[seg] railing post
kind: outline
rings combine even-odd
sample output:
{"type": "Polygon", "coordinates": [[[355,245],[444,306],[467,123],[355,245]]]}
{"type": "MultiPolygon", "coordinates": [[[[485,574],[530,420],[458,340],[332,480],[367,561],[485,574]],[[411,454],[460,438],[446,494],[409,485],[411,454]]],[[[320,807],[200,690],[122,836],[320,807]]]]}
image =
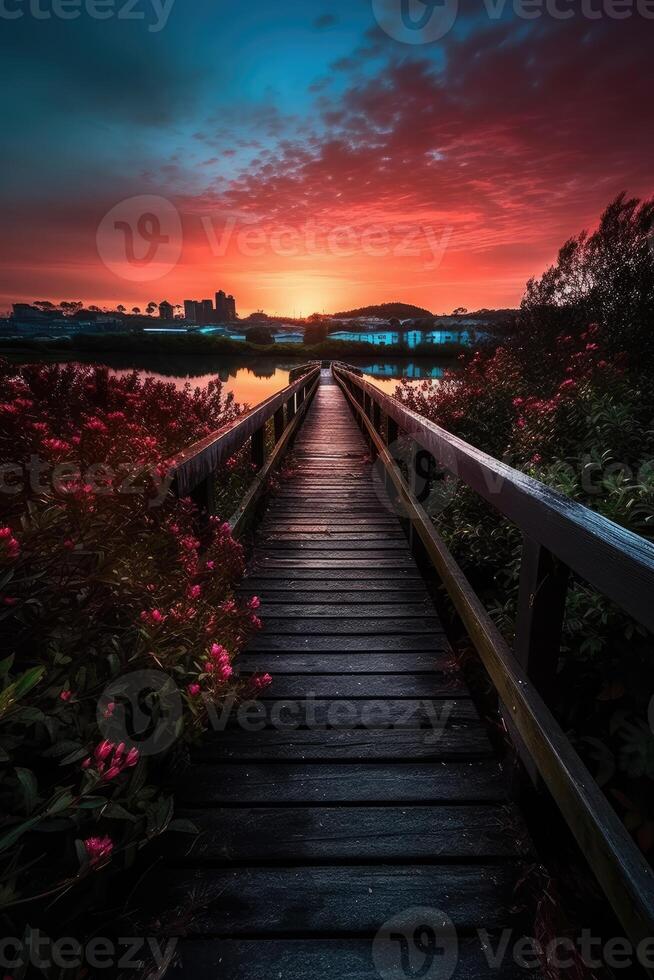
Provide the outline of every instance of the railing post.
{"type": "Polygon", "coordinates": [[[252,462],[257,470],[261,469],[265,462],[265,425],[254,432],[251,438],[251,454],[252,462]]]}
{"type": "Polygon", "coordinates": [[[373,415],[372,419],[374,428],[378,434],[381,432],[382,416],[380,405],[375,401],[373,404],[373,415]]]}
{"type": "Polygon", "coordinates": [[[525,534],[523,544],[514,654],[546,702],[555,684],[564,618],[569,576],[569,569],[536,541],[525,534]]]}
{"type": "MultiPolygon", "coordinates": [[[[408,467],[409,485],[412,494],[423,508],[429,499],[436,470],[436,462],[433,456],[412,439],[411,444],[411,450],[408,467]]],[[[409,531],[409,542],[415,557],[421,561],[428,560],[426,552],[419,536],[416,532],[412,522],[409,531]]]]}
{"type": "Polygon", "coordinates": [[[201,515],[210,516],[215,512],[215,475],[212,473],[206,477],[190,492],[190,496],[201,515]]]}
{"type": "Polygon", "coordinates": [[[296,413],[295,400],[295,393],[288,399],[287,406],[287,423],[290,423],[294,417],[296,413]]]}
{"type": "Polygon", "coordinates": [[[285,429],[285,423],[284,408],[282,405],[274,414],[274,433],[275,445],[281,438],[285,429]]]}

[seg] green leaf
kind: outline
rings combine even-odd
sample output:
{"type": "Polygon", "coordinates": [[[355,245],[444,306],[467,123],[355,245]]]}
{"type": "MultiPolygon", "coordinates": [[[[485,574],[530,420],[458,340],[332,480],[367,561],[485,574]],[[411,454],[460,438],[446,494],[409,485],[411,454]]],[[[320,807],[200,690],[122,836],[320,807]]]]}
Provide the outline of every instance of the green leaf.
{"type": "Polygon", "coordinates": [[[25,812],[28,817],[33,811],[38,799],[38,784],[35,775],[31,770],[20,767],[16,767],[15,772],[23,790],[23,795],[25,812]]]}
{"type": "Polygon", "coordinates": [[[200,833],[199,829],[191,820],[183,818],[176,818],[169,823],[168,830],[170,832],[174,832],[193,835],[195,836],[200,833]]]}
{"type": "Polygon", "coordinates": [[[0,854],[12,846],[28,831],[38,824],[41,818],[37,816],[16,825],[0,838],[0,854]]]}
{"type": "Polygon", "coordinates": [[[138,818],[127,810],[122,805],[112,803],[108,805],[103,815],[112,819],[126,820],[130,822],[135,822],[138,818]]]}

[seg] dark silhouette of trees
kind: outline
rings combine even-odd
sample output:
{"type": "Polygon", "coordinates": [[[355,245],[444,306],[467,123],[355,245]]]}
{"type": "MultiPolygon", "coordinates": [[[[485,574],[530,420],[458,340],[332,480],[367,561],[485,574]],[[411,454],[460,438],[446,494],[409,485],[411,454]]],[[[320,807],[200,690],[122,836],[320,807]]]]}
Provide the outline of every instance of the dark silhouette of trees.
{"type": "Polygon", "coordinates": [[[542,344],[562,332],[576,334],[586,329],[589,324],[597,322],[609,352],[628,351],[654,362],[654,200],[628,199],[623,192],[607,207],[594,234],[584,231],[564,244],[559,253],[557,262],[540,277],[529,281],[516,324],[516,331],[530,341],[540,337],[542,344]]]}
{"type": "Polygon", "coordinates": [[[328,325],[318,321],[307,324],[304,331],[304,340],[305,344],[311,345],[320,343],[326,340],[328,335],[328,325]]]}

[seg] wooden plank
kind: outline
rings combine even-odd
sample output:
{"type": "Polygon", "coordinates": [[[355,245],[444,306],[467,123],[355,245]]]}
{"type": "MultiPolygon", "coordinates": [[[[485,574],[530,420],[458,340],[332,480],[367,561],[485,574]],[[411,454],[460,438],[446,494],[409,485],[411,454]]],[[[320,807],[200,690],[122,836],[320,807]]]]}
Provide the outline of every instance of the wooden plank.
{"type": "Polygon", "coordinates": [[[514,890],[521,873],[520,867],[505,864],[457,865],[354,866],[338,867],[208,869],[171,871],[159,885],[152,883],[161,899],[167,893],[167,905],[178,913],[167,918],[171,935],[248,935],[255,931],[259,935],[287,934],[293,936],[337,933],[374,935],[385,921],[406,909],[422,906],[439,909],[448,914],[458,929],[501,928],[513,921],[511,910],[515,901],[514,890]]]}
{"type": "Polygon", "coordinates": [[[379,620],[390,619],[397,620],[401,618],[420,617],[433,613],[433,604],[427,596],[420,602],[389,603],[377,605],[366,598],[364,606],[360,599],[352,603],[330,603],[314,602],[306,603],[286,602],[270,603],[264,595],[259,614],[265,621],[278,619],[282,616],[290,618],[351,619],[373,618],[379,624],[379,620]]]}
{"type": "Polygon", "coordinates": [[[249,597],[255,592],[260,593],[263,604],[261,608],[261,616],[265,615],[266,611],[273,615],[278,604],[297,603],[308,607],[312,602],[325,608],[325,613],[329,607],[337,607],[344,604],[350,606],[353,610],[361,607],[362,602],[369,603],[371,608],[374,607],[376,616],[383,617],[382,606],[414,605],[431,601],[425,589],[406,590],[372,591],[361,588],[357,591],[340,591],[328,588],[320,590],[313,586],[321,583],[311,584],[311,591],[291,588],[276,590],[272,587],[275,583],[267,580],[258,587],[254,585],[240,590],[244,596],[249,597]]]}
{"type": "Polygon", "coordinates": [[[310,636],[274,635],[269,632],[258,633],[248,644],[248,651],[255,652],[269,651],[290,652],[294,651],[330,653],[357,652],[411,651],[445,651],[450,649],[447,639],[443,633],[434,632],[414,636],[400,635],[396,636],[388,635],[354,635],[332,636],[316,635],[310,636]]]}
{"type": "Polygon", "coordinates": [[[526,832],[514,807],[491,805],[462,806],[300,807],[273,806],[216,810],[182,809],[179,815],[192,821],[201,833],[192,841],[185,835],[175,834],[174,854],[180,857],[224,862],[287,861],[365,860],[373,858],[381,862],[399,859],[414,861],[439,859],[510,858],[528,851],[526,832]]]}
{"type": "MultiPolygon", "coordinates": [[[[317,636],[368,635],[378,635],[380,631],[380,619],[372,618],[368,617],[332,619],[324,619],[316,617],[297,617],[290,619],[268,615],[265,626],[270,635],[299,635],[304,637],[317,636]]],[[[416,634],[427,634],[432,630],[439,632],[443,629],[435,613],[430,615],[415,616],[411,618],[394,618],[384,622],[383,631],[386,636],[398,635],[405,636],[416,634]]]]}
{"type": "Polygon", "coordinates": [[[274,678],[281,674],[321,674],[329,672],[352,675],[383,674],[387,676],[397,674],[410,674],[446,671],[450,665],[450,657],[445,653],[403,652],[399,654],[387,654],[348,655],[330,654],[327,659],[323,654],[287,653],[247,653],[240,654],[237,662],[238,668],[244,672],[270,672],[274,678]]]}
{"type": "Polygon", "coordinates": [[[461,724],[468,725],[479,721],[477,710],[472,702],[462,697],[447,696],[436,699],[352,698],[319,698],[310,692],[293,697],[269,698],[243,702],[238,705],[224,705],[216,714],[216,729],[221,732],[228,728],[232,730],[259,731],[269,728],[290,732],[296,731],[363,730],[375,731],[403,729],[419,729],[435,733],[432,742],[442,730],[460,730],[461,724]]]}
{"type": "Polygon", "coordinates": [[[446,766],[440,761],[403,761],[381,763],[372,761],[319,763],[304,762],[194,763],[181,775],[177,797],[187,805],[202,805],[231,806],[241,804],[269,804],[273,801],[282,801],[287,804],[388,803],[414,803],[427,802],[450,803],[493,802],[504,801],[507,793],[505,776],[499,764],[490,758],[479,761],[450,761],[446,766]]]}
{"type": "MultiPolygon", "coordinates": [[[[277,978],[291,980],[380,980],[380,974],[373,960],[373,947],[371,939],[306,939],[286,938],[282,940],[259,938],[252,940],[207,939],[181,940],[176,949],[177,963],[165,976],[171,980],[180,980],[185,977],[200,980],[270,980],[277,978]]],[[[452,975],[453,980],[527,980],[540,980],[539,970],[522,970],[510,955],[503,957],[500,968],[489,965],[490,950],[482,945],[480,938],[459,938],[456,967],[452,975]]],[[[499,947],[500,938],[493,937],[493,950],[499,947]]]]}
{"type": "Polygon", "coordinates": [[[249,575],[243,583],[246,588],[253,581],[257,582],[266,581],[280,584],[290,582],[311,582],[311,588],[317,588],[320,583],[326,586],[331,582],[341,583],[348,582],[347,588],[357,588],[392,589],[402,587],[424,587],[424,581],[415,564],[408,563],[400,567],[393,568],[392,577],[387,570],[367,564],[359,570],[348,566],[337,570],[324,563],[318,563],[318,568],[302,567],[292,564],[284,566],[285,571],[268,563],[257,562],[256,558],[250,567],[249,575]]]}
{"type": "Polygon", "coordinates": [[[453,666],[452,671],[443,671],[407,676],[403,674],[387,675],[380,674],[342,675],[335,673],[309,674],[283,674],[273,677],[273,682],[264,694],[268,697],[289,698],[308,695],[320,697],[354,699],[360,698],[412,699],[451,698],[454,691],[460,692],[466,688],[460,674],[453,666]]]}
{"type": "Polygon", "coordinates": [[[492,751],[484,727],[478,722],[462,722],[446,726],[445,730],[391,728],[387,730],[345,729],[282,731],[268,727],[256,732],[227,729],[214,741],[206,741],[197,749],[197,758],[207,761],[284,760],[290,761],[363,759],[390,760],[470,758],[492,757],[492,751]]]}

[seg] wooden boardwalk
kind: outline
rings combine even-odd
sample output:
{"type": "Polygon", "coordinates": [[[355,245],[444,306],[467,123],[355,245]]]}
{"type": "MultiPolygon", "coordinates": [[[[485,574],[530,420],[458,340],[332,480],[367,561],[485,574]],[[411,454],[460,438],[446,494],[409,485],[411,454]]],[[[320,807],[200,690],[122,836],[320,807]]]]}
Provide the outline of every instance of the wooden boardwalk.
{"type": "MultiPolygon", "coordinates": [[[[507,800],[503,774],[464,682],[452,662],[446,637],[396,516],[384,506],[374,488],[368,449],[340,390],[325,371],[296,443],[297,470],[275,497],[258,531],[246,592],[261,595],[264,628],[238,662],[242,672],[267,670],[275,677],[250,728],[234,723],[201,746],[178,794],[182,815],[190,816],[202,832],[189,851],[188,838],[165,875],[178,911],[174,929],[180,936],[180,962],[172,975],[187,978],[285,978],[449,977],[498,976],[485,961],[476,930],[494,933],[515,923],[515,887],[530,851],[520,818],[507,800]],[[419,906],[451,918],[460,939],[457,971],[414,973],[379,966],[393,961],[396,939],[374,938],[384,923],[419,906]]],[[[516,969],[508,962],[502,976],[516,969]]]]}

